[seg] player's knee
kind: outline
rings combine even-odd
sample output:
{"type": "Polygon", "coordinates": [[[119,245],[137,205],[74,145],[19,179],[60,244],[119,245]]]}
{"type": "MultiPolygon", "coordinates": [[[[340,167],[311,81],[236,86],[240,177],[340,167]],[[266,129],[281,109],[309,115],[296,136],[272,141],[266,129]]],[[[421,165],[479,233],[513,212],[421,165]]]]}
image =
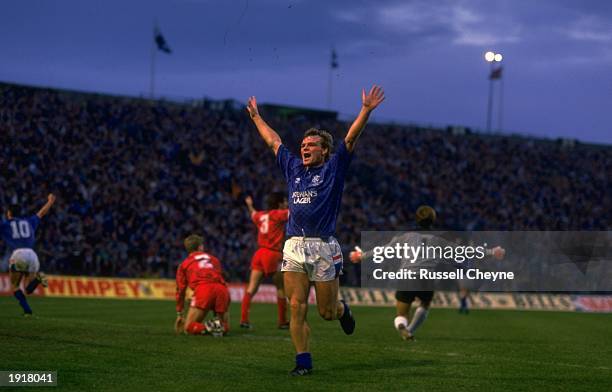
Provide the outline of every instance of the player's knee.
{"type": "Polygon", "coordinates": [[[326,312],[325,312],[321,315],[323,319],[327,321],[331,321],[335,319],[333,313],[334,312],[328,311],[326,312]]]}
{"type": "Polygon", "coordinates": [[[296,315],[301,316],[305,315],[307,308],[308,304],[305,301],[297,299],[292,298],[290,301],[290,309],[292,313],[296,315]]]}
{"type": "Polygon", "coordinates": [[[258,289],[259,286],[256,284],[249,284],[249,285],[246,290],[249,295],[253,296],[257,293],[258,289]]]}
{"type": "Polygon", "coordinates": [[[322,318],[328,321],[334,320],[335,311],[333,310],[336,310],[330,307],[326,307],[324,308],[319,308],[319,313],[322,318]]]}

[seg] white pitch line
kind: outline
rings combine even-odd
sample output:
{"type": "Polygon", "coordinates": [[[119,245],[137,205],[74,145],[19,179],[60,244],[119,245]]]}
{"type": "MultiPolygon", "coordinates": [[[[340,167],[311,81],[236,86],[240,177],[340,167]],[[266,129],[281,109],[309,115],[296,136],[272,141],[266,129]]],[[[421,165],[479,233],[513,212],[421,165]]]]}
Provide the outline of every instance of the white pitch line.
{"type": "MultiPolygon", "coordinates": [[[[521,363],[542,366],[558,366],[571,367],[585,369],[607,370],[608,371],[612,370],[612,368],[603,366],[595,366],[576,364],[566,363],[548,362],[528,360],[521,360],[521,363]]],[[[416,353],[420,354],[433,355],[442,355],[455,357],[456,356],[462,356],[467,358],[472,357],[486,357],[482,355],[468,354],[464,353],[444,352],[435,352],[410,348],[406,350],[395,348],[395,351],[407,351],[416,353]]],[[[515,359],[508,359],[501,357],[503,358],[495,358],[496,361],[500,361],[515,362],[515,359]]]]}

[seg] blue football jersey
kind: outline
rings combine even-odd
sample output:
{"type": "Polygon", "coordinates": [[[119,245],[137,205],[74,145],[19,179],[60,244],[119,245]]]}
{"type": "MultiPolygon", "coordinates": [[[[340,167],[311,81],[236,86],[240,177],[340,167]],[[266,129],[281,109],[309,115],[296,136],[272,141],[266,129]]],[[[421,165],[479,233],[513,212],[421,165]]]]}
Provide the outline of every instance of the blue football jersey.
{"type": "Polygon", "coordinates": [[[352,156],[347,149],[345,143],[341,142],[335,154],[329,160],[319,167],[307,167],[303,165],[302,160],[290,152],[284,145],[280,146],[277,152],[277,163],[283,172],[288,188],[288,200],[290,213],[287,225],[287,236],[327,237],[335,234],[337,216],[340,208],[345,178],[352,156]]]}
{"type": "Polygon", "coordinates": [[[29,217],[21,217],[3,221],[0,225],[0,234],[11,250],[22,248],[33,248],[35,243],[35,233],[41,219],[36,215],[33,215],[29,217]]]}

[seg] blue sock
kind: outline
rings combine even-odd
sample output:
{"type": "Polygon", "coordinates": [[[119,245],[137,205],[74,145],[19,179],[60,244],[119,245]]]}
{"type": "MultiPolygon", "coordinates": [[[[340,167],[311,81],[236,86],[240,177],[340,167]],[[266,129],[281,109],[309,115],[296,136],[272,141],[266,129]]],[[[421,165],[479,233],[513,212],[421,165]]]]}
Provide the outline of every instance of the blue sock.
{"type": "Polygon", "coordinates": [[[24,294],[21,289],[19,289],[14,292],[15,299],[16,298],[26,314],[32,314],[32,311],[28,303],[24,294]]]}
{"type": "Polygon", "coordinates": [[[309,352],[305,352],[296,355],[296,365],[299,366],[309,369],[312,369],[312,360],[311,355],[309,352]]]}
{"type": "Polygon", "coordinates": [[[40,282],[41,281],[36,278],[30,282],[26,288],[26,293],[29,294],[33,293],[40,282]]]}

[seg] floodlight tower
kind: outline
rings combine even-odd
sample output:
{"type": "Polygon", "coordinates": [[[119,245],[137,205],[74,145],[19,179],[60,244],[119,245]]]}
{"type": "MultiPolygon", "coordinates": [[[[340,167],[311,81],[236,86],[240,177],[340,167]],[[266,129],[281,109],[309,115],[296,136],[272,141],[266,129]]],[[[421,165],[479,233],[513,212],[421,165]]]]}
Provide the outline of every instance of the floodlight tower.
{"type": "MultiPolygon", "coordinates": [[[[490,63],[490,68],[489,81],[490,79],[489,87],[486,128],[487,132],[491,132],[491,123],[493,104],[493,84],[494,80],[501,78],[501,68],[495,69],[495,63],[501,63],[503,57],[501,53],[495,53],[491,51],[487,51],[484,56],[486,61],[490,63]]],[[[500,108],[500,117],[499,124],[501,127],[501,105],[500,108]]]]}

